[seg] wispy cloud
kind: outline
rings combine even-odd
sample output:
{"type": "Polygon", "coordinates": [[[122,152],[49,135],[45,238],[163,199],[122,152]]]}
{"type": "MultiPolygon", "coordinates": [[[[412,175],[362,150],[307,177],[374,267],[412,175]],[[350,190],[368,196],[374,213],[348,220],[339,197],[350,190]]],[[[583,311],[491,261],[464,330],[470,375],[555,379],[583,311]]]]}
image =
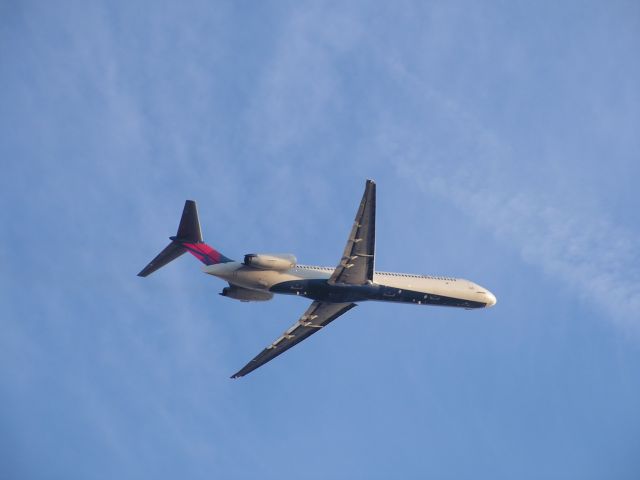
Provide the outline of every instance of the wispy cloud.
{"type": "Polygon", "coordinates": [[[254,108],[250,110],[254,133],[263,148],[278,150],[295,142],[300,142],[303,137],[323,127],[343,100],[340,78],[339,60],[342,55],[349,51],[357,41],[361,33],[361,25],[347,12],[313,6],[297,8],[287,19],[277,42],[272,60],[267,63],[256,94],[254,108]]]}
{"type": "Polygon", "coordinates": [[[450,202],[484,228],[490,229],[501,242],[518,250],[524,260],[572,287],[578,297],[587,298],[604,311],[613,322],[627,332],[640,333],[640,319],[637,314],[640,310],[640,250],[632,234],[613,220],[597,197],[587,199],[588,208],[578,207],[579,203],[552,188],[530,187],[519,180],[518,161],[507,142],[483,125],[453,100],[438,92],[400,66],[394,64],[392,68],[400,85],[412,92],[412,97],[450,128],[450,133],[456,140],[456,166],[454,170],[447,168],[446,152],[434,151],[419,122],[408,128],[407,123],[387,122],[379,127],[378,145],[392,155],[396,171],[408,181],[416,182],[425,193],[436,195],[450,202]]]}

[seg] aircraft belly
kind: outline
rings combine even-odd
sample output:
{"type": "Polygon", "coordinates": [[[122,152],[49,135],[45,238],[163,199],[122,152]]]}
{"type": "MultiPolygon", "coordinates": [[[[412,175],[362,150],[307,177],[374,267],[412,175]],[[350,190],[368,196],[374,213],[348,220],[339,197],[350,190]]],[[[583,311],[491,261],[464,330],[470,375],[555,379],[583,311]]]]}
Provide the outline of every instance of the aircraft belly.
{"type": "Polygon", "coordinates": [[[311,279],[297,278],[297,279],[278,283],[273,285],[269,290],[274,293],[303,296],[318,301],[332,303],[349,303],[368,300],[375,296],[378,286],[376,285],[363,285],[329,284],[327,278],[319,278],[311,279]]]}
{"type": "Polygon", "coordinates": [[[430,291],[430,292],[402,289],[391,287],[383,287],[382,291],[382,295],[375,299],[375,300],[422,305],[445,306],[471,309],[472,308],[482,308],[486,306],[486,303],[462,297],[454,292],[446,292],[446,294],[439,292],[430,291]]]}
{"type": "Polygon", "coordinates": [[[334,303],[355,302],[360,302],[369,300],[416,304],[421,305],[436,305],[466,308],[483,308],[485,303],[466,298],[459,298],[452,292],[440,292],[416,290],[387,285],[371,284],[361,285],[329,284],[326,279],[297,279],[274,284],[269,290],[274,293],[303,296],[317,301],[334,303]]]}
{"type": "Polygon", "coordinates": [[[486,306],[486,298],[467,288],[467,282],[461,279],[455,280],[446,280],[396,275],[381,275],[376,280],[385,285],[384,296],[383,300],[417,304],[454,306],[465,308],[480,308],[486,306]]]}

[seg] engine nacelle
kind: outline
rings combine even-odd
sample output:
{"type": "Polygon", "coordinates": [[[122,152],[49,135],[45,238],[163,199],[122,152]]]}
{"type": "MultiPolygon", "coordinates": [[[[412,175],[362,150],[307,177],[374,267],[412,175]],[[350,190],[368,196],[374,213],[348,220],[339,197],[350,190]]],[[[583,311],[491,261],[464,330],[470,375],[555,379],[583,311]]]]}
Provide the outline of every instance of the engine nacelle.
{"type": "Polygon", "coordinates": [[[297,260],[295,256],[291,254],[246,254],[244,258],[244,264],[256,268],[267,270],[285,271],[295,267],[297,260]]]}
{"type": "Polygon", "coordinates": [[[233,285],[232,286],[224,288],[220,294],[220,295],[245,302],[254,301],[267,301],[273,299],[273,293],[253,290],[233,285]]]}

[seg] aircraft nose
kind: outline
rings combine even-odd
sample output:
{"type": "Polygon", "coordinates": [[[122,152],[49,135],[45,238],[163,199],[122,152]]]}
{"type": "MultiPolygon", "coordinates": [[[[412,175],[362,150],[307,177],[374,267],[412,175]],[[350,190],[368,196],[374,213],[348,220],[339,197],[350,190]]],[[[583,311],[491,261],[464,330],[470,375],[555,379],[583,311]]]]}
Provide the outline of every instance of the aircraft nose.
{"type": "Polygon", "coordinates": [[[487,291],[486,294],[485,293],[487,299],[486,308],[494,306],[497,302],[495,295],[490,292],[487,291]]]}

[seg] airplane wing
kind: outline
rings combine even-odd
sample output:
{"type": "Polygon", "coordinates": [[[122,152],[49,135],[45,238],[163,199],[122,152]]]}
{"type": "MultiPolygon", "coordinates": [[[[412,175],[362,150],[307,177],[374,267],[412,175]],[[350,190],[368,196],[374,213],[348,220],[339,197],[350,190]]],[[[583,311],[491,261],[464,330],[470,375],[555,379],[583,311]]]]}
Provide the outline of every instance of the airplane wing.
{"type": "Polygon", "coordinates": [[[348,240],[341,260],[329,280],[329,284],[344,283],[342,284],[362,285],[373,280],[374,267],[375,233],[376,185],[372,180],[367,180],[365,190],[348,240]]]}
{"type": "Polygon", "coordinates": [[[231,378],[238,378],[244,376],[268,362],[297,344],[324,327],[341,315],[357,305],[353,303],[329,303],[314,301],[298,321],[286,331],[282,335],[255,357],[240,370],[234,374],[231,378]]]}

